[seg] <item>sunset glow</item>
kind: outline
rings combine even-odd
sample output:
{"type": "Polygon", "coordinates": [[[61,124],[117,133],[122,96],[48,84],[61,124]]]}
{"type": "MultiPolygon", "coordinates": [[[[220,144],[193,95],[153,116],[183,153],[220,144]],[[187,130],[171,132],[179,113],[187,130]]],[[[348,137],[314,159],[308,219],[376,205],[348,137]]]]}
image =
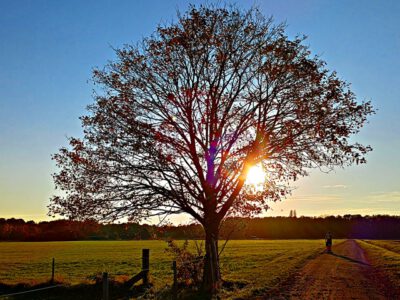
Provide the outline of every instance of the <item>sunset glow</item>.
{"type": "Polygon", "coordinates": [[[248,172],[246,180],[246,184],[250,184],[256,186],[258,186],[264,183],[265,181],[265,177],[266,175],[261,165],[257,165],[250,167],[250,168],[248,172]]]}

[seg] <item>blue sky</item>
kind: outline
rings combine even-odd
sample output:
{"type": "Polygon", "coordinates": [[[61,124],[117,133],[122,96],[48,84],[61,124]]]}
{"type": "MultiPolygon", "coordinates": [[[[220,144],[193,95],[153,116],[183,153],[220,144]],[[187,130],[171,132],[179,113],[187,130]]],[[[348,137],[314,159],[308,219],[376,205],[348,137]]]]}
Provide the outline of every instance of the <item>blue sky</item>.
{"type": "MultiPolygon", "coordinates": [[[[133,43],[151,34],[159,23],[167,23],[174,20],[177,9],[185,11],[189,3],[198,4],[203,2],[197,1],[0,1],[0,217],[22,217],[26,219],[42,220],[47,219],[46,215],[49,198],[54,191],[51,175],[56,169],[49,156],[66,143],[66,136],[81,136],[81,129],[78,117],[85,114],[85,108],[92,100],[91,70],[95,67],[104,65],[115,57],[112,47],[118,48],[127,43],[133,43]]],[[[310,176],[295,183],[297,188],[289,199],[272,205],[273,210],[265,215],[288,215],[291,209],[296,209],[298,215],[318,215],[356,213],[365,214],[387,213],[400,215],[400,161],[397,154],[400,147],[400,1],[236,1],[237,6],[247,8],[255,4],[266,16],[273,15],[277,22],[286,21],[288,35],[304,34],[308,36],[307,42],[314,54],[320,54],[330,69],[337,71],[340,77],[352,83],[352,88],[360,100],[371,100],[379,112],[354,140],[373,145],[374,151],[368,157],[368,165],[355,166],[329,174],[312,171],[310,176]]]]}

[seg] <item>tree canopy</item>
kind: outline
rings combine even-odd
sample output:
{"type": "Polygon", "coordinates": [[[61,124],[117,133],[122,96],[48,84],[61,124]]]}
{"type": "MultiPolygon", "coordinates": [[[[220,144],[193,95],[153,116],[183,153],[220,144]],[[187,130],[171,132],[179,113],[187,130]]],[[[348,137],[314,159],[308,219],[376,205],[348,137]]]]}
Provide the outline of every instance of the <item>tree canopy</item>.
{"type": "Polygon", "coordinates": [[[211,202],[222,218],[232,206],[238,210],[258,211],[267,205],[266,200],[276,200],[287,194],[287,181],[306,175],[308,168],[340,166],[365,162],[364,154],[371,149],[358,143],[350,144],[348,137],[359,130],[372,110],[370,102],[358,103],[348,84],[326,69],[325,62],[316,56],[312,56],[300,37],[290,40],[285,34],[283,25],[273,25],[272,19],[266,19],[256,10],[241,12],[237,10],[201,8],[192,7],[186,14],[180,15],[178,23],[165,27],[159,27],[152,37],[144,39],[140,45],[129,45],[116,51],[118,58],[104,69],[94,71],[94,79],[105,91],[96,97],[96,102],[88,108],[91,114],[82,118],[84,139],[70,138],[71,149],[62,148],[54,157],[61,170],[54,178],[57,186],[67,193],[64,197],[53,197],[51,212],[76,217],[97,217],[103,219],[115,219],[126,216],[136,219],[158,213],[188,212],[201,222],[205,204],[211,202]],[[257,195],[248,195],[243,184],[248,166],[261,162],[267,173],[265,189],[257,195]]]}
{"type": "Polygon", "coordinates": [[[188,213],[217,239],[220,222],[229,214],[254,214],[268,208],[268,201],[276,201],[288,194],[290,182],[306,174],[310,168],[330,169],[365,162],[365,154],[372,148],[351,141],[350,136],[358,133],[373,110],[370,102],[359,102],[347,83],[326,68],[326,64],[320,57],[312,55],[303,37],[289,38],[285,33],[285,26],[261,15],[257,9],[242,11],[236,8],[194,7],[179,15],[175,23],[159,27],[151,36],[134,45],[128,45],[116,51],[117,58],[103,69],[94,70],[94,80],[98,87],[94,103],[88,107],[89,115],[81,117],[84,134],[83,139],[69,138],[70,148],[63,148],[53,157],[61,170],[54,175],[55,185],[65,193],[52,197],[49,213],[81,219],[89,217],[104,220],[113,220],[125,217],[135,220],[158,214],[188,213]],[[247,172],[254,164],[261,164],[267,175],[263,189],[254,191],[245,184],[247,172]]]}

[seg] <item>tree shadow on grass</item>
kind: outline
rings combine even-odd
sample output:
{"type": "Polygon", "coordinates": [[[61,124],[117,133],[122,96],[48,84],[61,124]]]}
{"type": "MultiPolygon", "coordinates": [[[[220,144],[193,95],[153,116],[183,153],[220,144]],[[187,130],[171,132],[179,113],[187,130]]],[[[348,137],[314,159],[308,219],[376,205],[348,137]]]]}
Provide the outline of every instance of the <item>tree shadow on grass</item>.
{"type": "MultiPolygon", "coordinates": [[[[20,284],[14,285],[8,285],[0,283],[0,299],[31,300],[65,300],[69,299],[80,300],[97,300],[103,298],[103,288],[102,283],[71,285],[64,285],[58,282],[55,283],[56,287],[52,288],[47,288],[53,286],[53,285],[48,282],[35,285],[20,284]]],[[[125,299],[134,298],[143,294],[146,293],[147,289],[141,285],[137,286],[129,287],[125,284],[120,282],[110,281],[109,286],[109,299],[125,299]]]]}
{"type": "MultiPolygon", "coordinates": [[[[175,288],[168,286],[164,289],[157,292],[155,299],[170,300],[183,300],[187,299],[194,300],[224,299],[224,293],[229,292],[239,291],[247,286],[248,284],[247,282],[237,281],[227,281],[223,280],[220,287],[219,292],[214,296],[209,294],[202,291],[200,287],[195,285],[189,286],[181,283],[175,288]]],[[[242,299],[240,298],[234,298],[237,299],[242,299]]]]}
{"type": "MultiPolygon", "coordinates": [[[[0,282],[0,300],[10,299],[21,300],[94,300],[103,299],[103,286],[101,281],[90,284],[69,285],[58,282],[53,283],[47,282],[33,285],[25,284],[8,285],[0,282]]],[[[109,299],[115,300],[136,299],[139,297],[146,299],[164,299],[162,300],[183,299],[200,300],[211,299],[211,296],[202,292],[199,288],[183,286],[178,286],[176,290],[169,286],[159,291],[155,291],[152,287],[146,287],[142,285],[129,286],[126,282],[120,282],[109,280],[109,299]]],[[[246,287],[247,283],[243,282],[237,282],[223,281],[221,288],[221,292],[226,291],[232,291],[239,290],[246,287]]]]}
{"type": "Polygon", "coordinates": [[[340,255],[332,252],[328,254],[348,261],[354,263],[360,264],[366,266],[372,266],[369,264],[355,259],[342,255],[340,255]]]}

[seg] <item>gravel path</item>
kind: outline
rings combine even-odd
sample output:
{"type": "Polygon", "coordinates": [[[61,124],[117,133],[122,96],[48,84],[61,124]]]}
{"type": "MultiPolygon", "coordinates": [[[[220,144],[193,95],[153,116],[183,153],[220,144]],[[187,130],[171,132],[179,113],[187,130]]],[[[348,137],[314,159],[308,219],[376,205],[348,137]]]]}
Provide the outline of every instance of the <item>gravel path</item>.
{"type": "Polygon", "coordinates": [[[393,297],[391,288],[385,277],[381,274],[370,264],[366,258],[363,250],[355,240],[348,240],[333,247],[333,254],[324,253],[320,255],[315,259],[307,263],[301,271],[296,275],[293,286],[290,290],[290,299],[398,299],[393,297]]]}

